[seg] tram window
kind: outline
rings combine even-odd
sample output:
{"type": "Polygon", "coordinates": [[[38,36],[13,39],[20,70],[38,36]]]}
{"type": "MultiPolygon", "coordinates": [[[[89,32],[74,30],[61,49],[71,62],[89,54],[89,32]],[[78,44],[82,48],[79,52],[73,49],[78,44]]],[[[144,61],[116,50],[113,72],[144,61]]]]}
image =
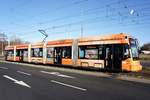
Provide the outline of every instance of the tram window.
{"type": "Polygon", "coordinates": [[[16,56],[20,56],[20,51],[18,49],[16,52],[16,56]]]}
{"type": "Polygon", "coordinates": [[[95,46],[80,46],[79,49],[79,59],[98,59],[99,58],[98,55],[99,50],[98,52],[98,46],[97,46],[93,45],[95,46]]]}
{"type": "Polygon", "coordinates": [[[85,52],[85,58],[88,59],[98,59],[98,49],[86,49],[85,52]]]}
{"type": "Polygon", "coordinates": [[[24,57],[28,57],[28,51],[24,51],[23,54],[24,57]]]}
{"type": "Polygon", "coordinates": [[[83,47],[79,47],[79,58],[82,59],[84,58],[85,54],[85,47],[81,46],[83,47]]]}
{"type": "Polygon", "coordinates": [[[62,57],[65,58],[71,58],[71,47],[63,47],[62,52],[62,57]]]}
{"type": "Polygon", "coordinates": [[[43,49],[41,48],[32,48],[31,54],[32,52],[32,57],[43,57],[43,49]]]}
{"type": "Polygon", "coordinates": [[[130,57],[129,50],[129,46],[127,44],[123,46],[123,58],[126,59],[130,57]]]}
{"type": "Polygon", "coordinates": [[[104,47],[103,46],[99,46],[99,59],[104,59],[104,53],[103,50],[104,52],[104,47]]]}
{"type": "Polygon", "coordinates": [[[47,48],[47,58],[52,58],[53,57],[54,49],[55,48],[47,48]]]}
{"type": "Polygon", "coordinates": [[[139,52],[137,43],[135,39],[130,39],[130,44],[131,52],[133,59],[134,60],[140,59],[139,58],[139,52]]]}
{"type": "Polygon", "coordinates": [[[9,50],[8,52],[7,50],[7,55],[10,56],[14,56],[14,54],[13,50],[9,50]]]}
{"type": "Polygon", "coordinates": [[[39,57],[43,57],[43,49],[41,47],[39,50],[39,57]]]}

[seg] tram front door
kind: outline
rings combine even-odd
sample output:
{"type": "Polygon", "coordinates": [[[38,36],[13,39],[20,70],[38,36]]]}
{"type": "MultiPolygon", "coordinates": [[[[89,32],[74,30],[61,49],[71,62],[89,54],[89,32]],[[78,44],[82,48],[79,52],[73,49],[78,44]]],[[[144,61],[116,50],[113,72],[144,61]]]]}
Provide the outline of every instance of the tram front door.
{"type": "Polygon", "coordinates": [[[115,44],[111,45],[107,45],[105,48],[105,54],[106,52],[105,57],[105,63],[106,69],[115,70],[121,70],[121,62],[122,58],[121,60],[122,52],[121,54],[122,50],[122,46],[118,44],[115,44]]]}

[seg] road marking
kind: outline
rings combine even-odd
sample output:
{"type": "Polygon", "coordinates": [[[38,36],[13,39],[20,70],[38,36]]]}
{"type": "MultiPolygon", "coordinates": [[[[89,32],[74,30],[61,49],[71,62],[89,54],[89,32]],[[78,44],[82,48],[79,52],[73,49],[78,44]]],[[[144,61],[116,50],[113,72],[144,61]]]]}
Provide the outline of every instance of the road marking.
{"type": "Polygon", "coordinates": [[[0,67],[0,69],[9,69],[5,67],[4,67],[0,67]]]}
{"type": "Polygon", "coordinates": [[[26,75],[31,76],[31,74],[20,71],[16,71],[19,73],[26,75]]]}
{"type": "Polygon", "coordinates": [[[65,86],[69,87],[80,90],[85,91],[87,91],[87,89],[82,88],[75,86],[67,84],[53,80],[51,80],[51,82],[59,84],[65,86]]]}
{"type": "Polygon", "coordinates": [[[15,83],[20,85],[23,86],[30,88],[32,87],[30,86],[24,82],[23,81],[19,81],[9,76],[5,75],[2,76],[14,82],[15,83]]]}
{"type": "Polygon", "coordinates": [[[74,77],[62,74],[58,72],[51,72],[43,71],[39,71],[42,73],[54,75],[66,78],[76,78],[74,77]]]}

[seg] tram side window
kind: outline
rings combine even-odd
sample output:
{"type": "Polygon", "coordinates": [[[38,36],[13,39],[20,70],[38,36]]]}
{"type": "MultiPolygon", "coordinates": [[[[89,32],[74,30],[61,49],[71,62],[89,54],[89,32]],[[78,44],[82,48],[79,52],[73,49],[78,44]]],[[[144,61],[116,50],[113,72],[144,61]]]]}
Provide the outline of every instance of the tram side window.
{"type": "Polygon", "coordinates": [[[99,59],[104,59],[104,46],[99,46],[99,59]]]}
{"type": "Polygon", "coordinates": [[[25,50],[23,53],[24,58],[25,57],[28,57],[28,50],[25,50]]]}
{"type": "Polygon", "coordinates": [[[79,59],[96,59],[100,58],[98,56],[98,51],[99,53],[98,48],[97,46],[80,46],[79,49],[79,59]]]}
{"type": "Polygon", "coordinates": [[[85,48],[86,47],[83,46],[79,47],[79,57],[80,59],[84,59],[85,57],[85,48]]]}
{"type": "Polygon", "coordinates": [[[63,47],[62,52],[62,58],[71,58],[72,52],[71,54],[72,49],[71,51],[71,46],[67,47],[63,47]]]}
{"type": "Polygon", "coordinates": [[[126,59],[130,57],[129,50],[129,45],[125,44],[124,46],[123,44],[123,59],[126,59]]]}
{"type": "Polygon", "coordinates": [[[7,50],[7,55],[10,56],[14,56],[14,54],[13,50],[9,50],[8,52],[7,50]]]}
{"type": "Polygon", "coordinates": [[[47,48],[47,58],[52,58],[54,53],[54,48],[47,48]]]}
{"type": "Polygon", "coordinates": [[[20,56],[21,55],[19,50],[16,51],[16,56],[20,56]]]}
{"type": "Polygon", "coordinates": [[[90,48],[92,49],[86,49],[85,52],[85,58],[88,59],[98,59],[98,49],[94,49],[90,48]]]}
{"type": "Polygon", "coordinates": [[[31,53],[33,58],[34,57],[43,57],[43,48],[32,48],[31,53]]]}

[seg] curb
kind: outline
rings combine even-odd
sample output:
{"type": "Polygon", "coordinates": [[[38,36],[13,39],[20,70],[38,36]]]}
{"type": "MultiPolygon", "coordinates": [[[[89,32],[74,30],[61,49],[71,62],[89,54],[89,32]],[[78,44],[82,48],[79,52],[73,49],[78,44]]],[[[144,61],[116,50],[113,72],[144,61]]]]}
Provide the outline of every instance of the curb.
{"type": "Polygon", "coordinates": [[[130,76],[122,75],[115,78],[118,79],[128,81],[134,82],[143,83],[150,84],[150,80],[149,79],[139,78],[132,77],[130,76]]]}

